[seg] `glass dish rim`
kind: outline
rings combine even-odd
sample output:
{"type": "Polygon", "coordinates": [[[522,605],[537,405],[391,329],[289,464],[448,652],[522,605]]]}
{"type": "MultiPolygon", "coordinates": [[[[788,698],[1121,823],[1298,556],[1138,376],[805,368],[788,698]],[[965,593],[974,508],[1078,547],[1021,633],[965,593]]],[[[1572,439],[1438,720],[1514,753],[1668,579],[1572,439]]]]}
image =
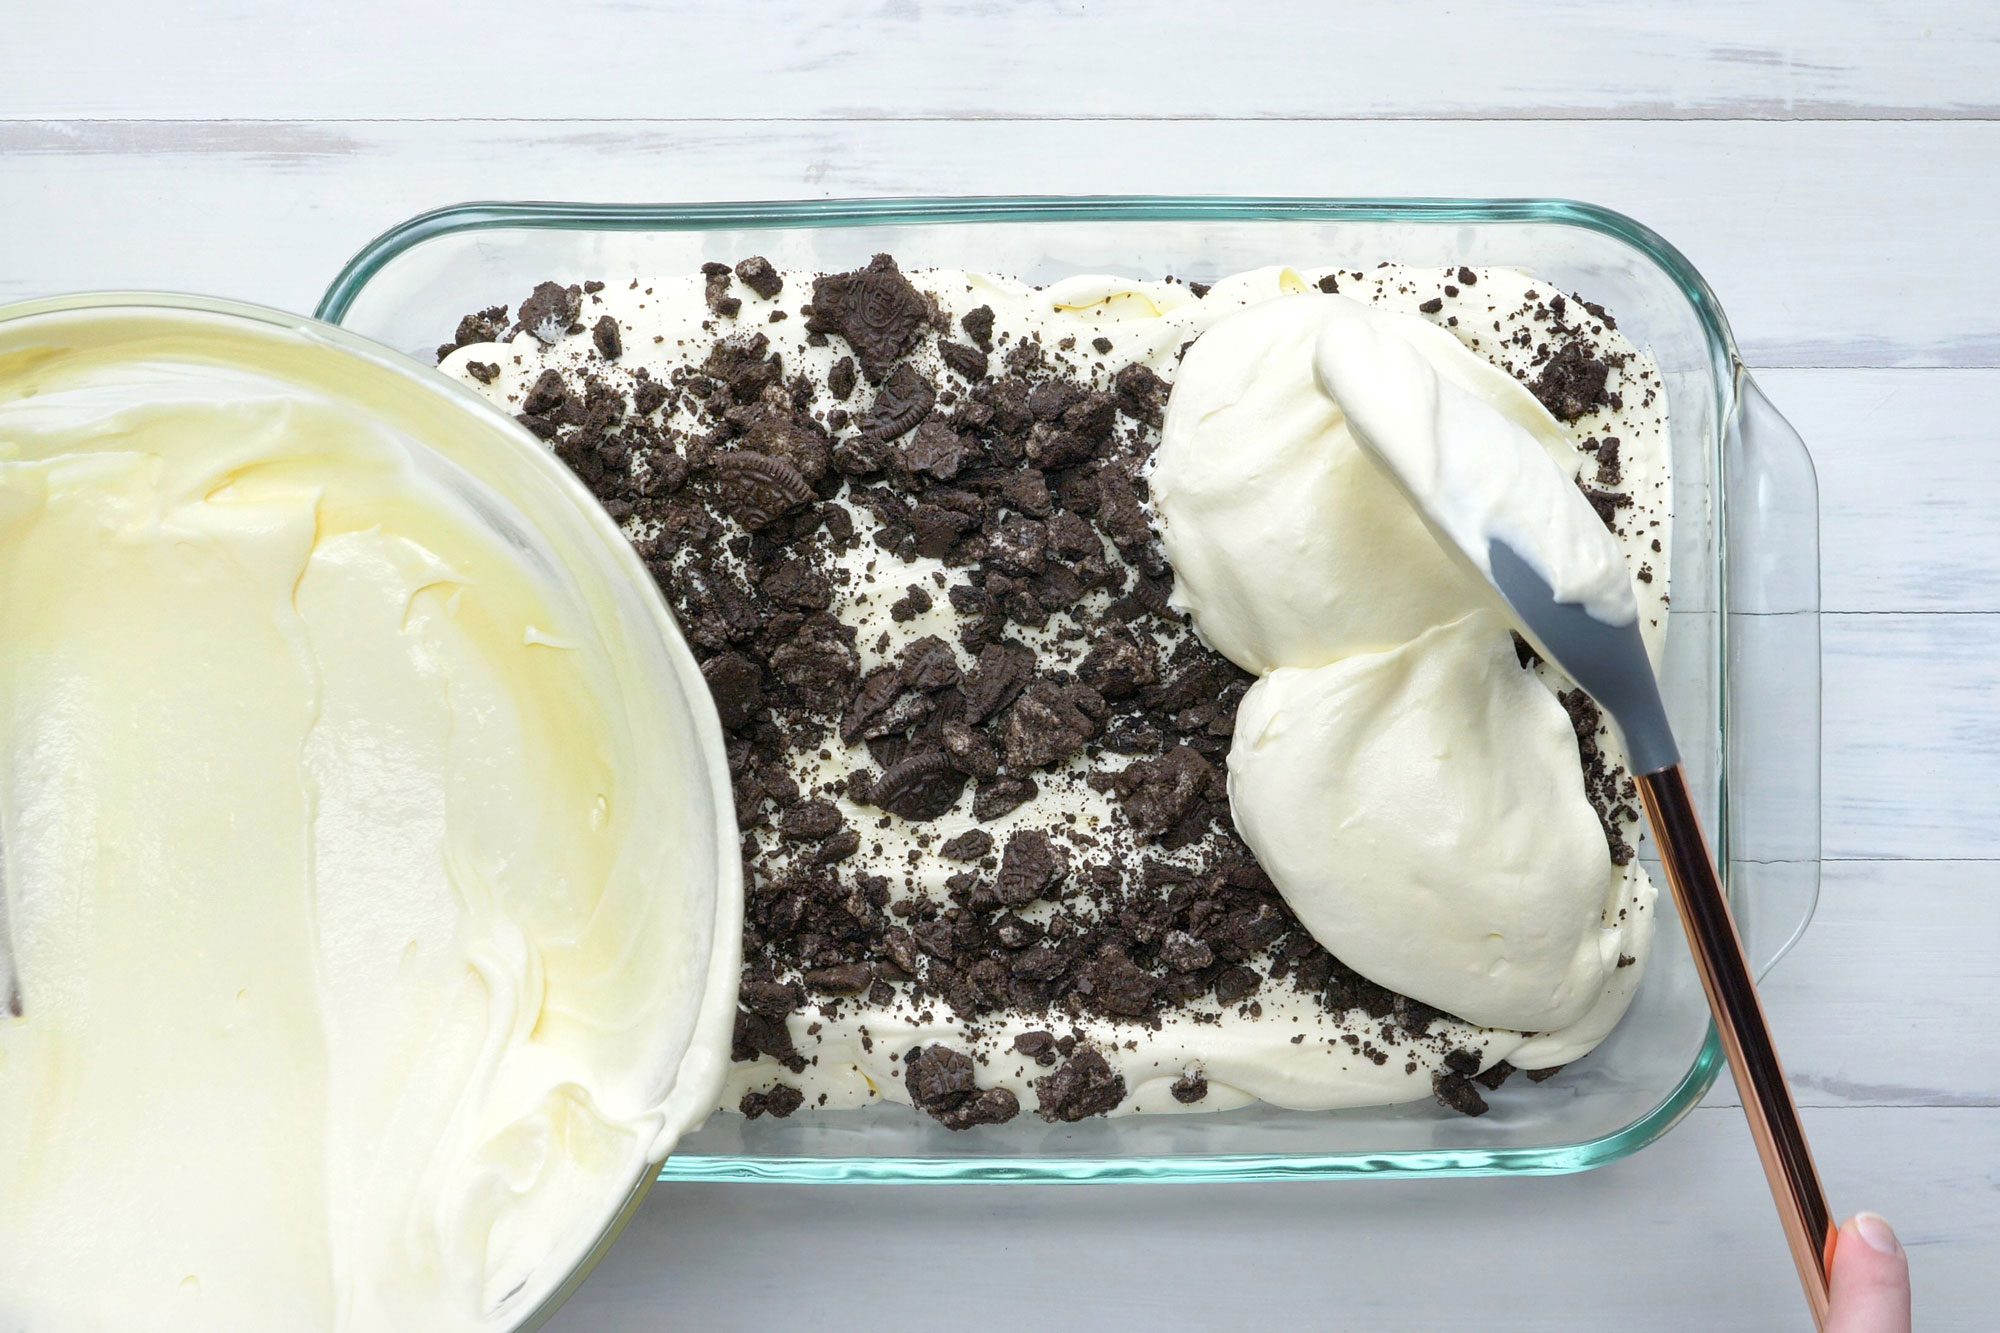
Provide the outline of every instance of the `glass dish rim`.
{"type": "MultiPolygon", "coordinates": [[[[1072,222],[1320,222],[1521,223],[1569,226],[1603,235],[1630,247],[1666,275],[1694,311],[1708,347],[1716,389],[1714,446],[1718,459],[1740,413],[1745,370],[1726,318],[1706,279],[1673,244],[1638,220],[1599,205],[1563,198],[1522,198],[1106,195],[1014,195],[662,203],[474,200],[429,210],[398,223],[364,245],[333,277],[313,316],[338,327],[368,284],[395,259],[427,242],[462,233],[498,230],[601,231],[707,231],[734,228],[807,229],[859,226],[1072,222]]],[[[1553,1147],[1382,1151],[1373,1153],[1213,1154],[1160,1157],[906,1157],[669,1156],[658,1174],[660,1182],[935,1184],[1200,1182],[1561,1175],[1582,1172],[1626,1158],[1660,1138],[1699,1104],[1724,1065],[1714,1024],[1677,1086],[1645,1114],[1607,1135],[1553,1147]]],[[[1717,858],[1726,876],[1730,861],[1729,783],[1726,763],[1718,780],[1718,808],[1714,813],[1717,858]]],[[[1727,662],[1728,590],[1725,576],[1716,588],[1721,660],[1727,662]]],[[[1727,526],[1719,498],[1716,516],[1717,565],[1728,569],[1727,526]]],[[[1721,691],[1722,723],[1727,726],[1727,689],[1721,691]]]]}

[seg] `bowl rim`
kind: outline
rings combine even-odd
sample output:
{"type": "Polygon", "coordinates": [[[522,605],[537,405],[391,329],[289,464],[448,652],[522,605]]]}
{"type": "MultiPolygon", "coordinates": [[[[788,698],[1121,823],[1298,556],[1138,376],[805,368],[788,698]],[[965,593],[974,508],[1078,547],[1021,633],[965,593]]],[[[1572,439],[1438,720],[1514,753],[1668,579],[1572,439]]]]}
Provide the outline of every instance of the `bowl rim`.
{"type": "Polygon", "coordinates": [[[575,1263],[508,1327],[519,1333],[542,1326],[600,1262],[660,1175],[660,1163],[676,1142],[708,1116],[721,1087],[724,1064],[699,1058],[704,1050],[728,1049],[736,1009],[743,895],[740,859],[732,853],[738,838],[721,729],[694,657],[662,596],[628,541],[586,487],[521,425],[467,387],[363,335],[322,320],[258,304],[202,295],[146,290],[100,290],[0,303],[0,328],[25,320],[80,314],[196,315],[260,331],[295,334],[342,355],[355,357],[478,418],[482,426],[517,450],[586,526],[608,564],[605,575],[632,583],[647,609],[646,629],[657,636],[673,672],[687,689],[699,761],[704,769],[716,840],[714,927],[688,1048],[662,1101],[662,1124],[646,1160],[575,1263]]]}

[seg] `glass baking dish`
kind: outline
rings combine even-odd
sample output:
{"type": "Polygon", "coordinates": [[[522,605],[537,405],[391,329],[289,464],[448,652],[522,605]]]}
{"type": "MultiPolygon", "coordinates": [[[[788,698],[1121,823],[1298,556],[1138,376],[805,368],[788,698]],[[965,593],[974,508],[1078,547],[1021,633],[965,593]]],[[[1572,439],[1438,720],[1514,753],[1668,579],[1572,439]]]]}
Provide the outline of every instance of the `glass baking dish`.
{"type": "MultiPolygon", "coordinates": [[[[1009,273],[1040,284],[1084,271],[1204,279],[1270,263],[1515,266],[1604,305],[1657,362],[1669,395],[1675,518],[1665,692],[1753,962],[1763,971],[1783,956],[1810,919],[1820,882],[1817,486],[1805,447],[1748,377],[1713,292],[1676,249],[1641,224],[1597,207],[1565,201],[1105,197],[882,200],[689,205],[467,204],[415,217],[373,241],[334,279],[317,313],[430,363],[464,312],[520,300],[539,280],[639,280],[760,253],[781,268],[835,271],[890,251],[906,267],[949,266],[1009,273]]],[[[958,1136],[899,1105],[757,1122],[722,1114],[682,1141],[661,1179],[802,1182],[1079,1182],[1567,1173],[1618,1160],[1659,1137],[1699,1101],[1721,1068],[1721,1054],[1669,895],[1662,893],[1658,946],[1630,1014],[1600,1049],[1548,1084],[1512,1080],[1477,1120],[1425,1103],[1327,1113],[1254,1106],[1216,1114],[1128,1117],[1052,1127],[1031,1116],[958,1136]]]]}

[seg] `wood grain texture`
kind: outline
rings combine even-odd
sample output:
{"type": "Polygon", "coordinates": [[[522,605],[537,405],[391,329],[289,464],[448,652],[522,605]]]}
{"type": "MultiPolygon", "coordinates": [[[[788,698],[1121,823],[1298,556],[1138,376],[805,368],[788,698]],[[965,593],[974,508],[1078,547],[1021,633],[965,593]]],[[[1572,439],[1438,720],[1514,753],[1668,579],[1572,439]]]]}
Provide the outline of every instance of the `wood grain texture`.
{"type": "Polygon", "coordinates": [[[269,22],[269,4],[232,0],[158,9],[105,0],[15,7],[0,52],[0,117],[683,119],[692,116],[798,119],[1185,118],[1980,117],[2000,111],[2000,89],[1990,76],[2000,45],[2000,13],[1985,5],[1828,0],[1807,7],[1690,0],[1669,5],[1607,5],[1580,0],[1498,0],[1494,3],[1327,4],[1309,0],[1251,6],[1195,0],[758,0],[699,0],[667,6],[616,0],[489,0],[476,7],[354,0],[269,22]]]}
{"type": "Polygon", "coordinates": [[[1984,263],[1995,178],[1972,164],[2000,162],[2000,122],[1113,123],[1089,128],[1042,122],[748,124],[702,120],[676,124],[87,122],[0,122],[0,204],[8,211],[9,249],[0,256],[0,298],[103,284],[177,287],[309,308],[338,266],[373,234],[416,212],[463,199],[521,197],[644,201],[928,194],[1142,192],[1581,197],[1630,213],[1672,239],[1721,293],[1746,356],[1755,367],[2000,366],[2000,266],[1984,263]]]}
{"type": "Polygon", "coordinates": [[[1820,476],[1823,564],[1822,607],[1829,612],[2000,612],[2000,447],[1996,447],[1996,426],[2000,426],[2000,371],[1939,371],[1759,372],[1758,379],[1807,443],[1820,476]]]}
{"type": "Polygon", "coordinates": [[[1825,853],[1832,859],[1943,858],[2000,861],[2000,787],[1993,779],[2000,766],[2000,615],[1947,613],[1915,614],[1830,615],[1823,619],[1824,752],[1823,803],[1825,853]]]}
{"type": "MultiPolygon", "coordinates": [[[[1066,1328],[1415,1330],[1471,1327],[1508,1333],[1628,1329],[1746,1333],[1809,1327],[1750,1141],[1735,1108],[1703,1108],[1638,1158],[1581,1176],[1507,1180],[1186,1187],[663,1187],[655,1191],[610,1257],[551,1326],[566,1333],[810,1326],[836,1333],[935,1327],[938,1303],[977,1328],[981,1311],[1014,1311],[1022,1322],[1066,1328]]],[[[1806,1110],[1805,1118],[1838,1207],[1872,1206],[1897,1219],[1912,1261],[1925,1333],[1992,1329],[1991,1237],[2000,1227],[2000,1173],[1991,1151],[2000,1110],[1806,1110]]]]}
{"type": "MultiPolygon", "coordinates": [[[[2000,990],[2000,916],[1999,865],[1986,861],[1832,861],[1825,866],[1820,902],[1809,931],[1761,984],[1762,994],[1799,1102],[1804,1107],[1960,1107],[2000,1109],[2000,1026],[1987,1017],[2000,990]]],[[[1737,1105],[1734,1082],[1724,1077],[1707,1098],[1710,1105],[1737,1105]]]]}
{"type": "MultiPolygon", "coordinates": [[[[2000,175],[2000,7],[1987,2],[1615,5],[1591,0],[1495,0],[1489,4],[1041,0],[492,0],[473,10],[364,0],[304,10],[270,0],[208,0],[175,9],[122,0],[15,6],[0,42],[0,298],[111,286],[186,288],[309,309],[336,268],[372,234],[414,212],[472,197],[667,200],[1030,192],[1568,195],[1631,212],[1681,246],[1716,288],[1758,377],[1815,451],[1823,496],[1826,872],[1817,921],[1765,991],[1836,1207],[1889,1213],[1911,1248],[1923,1329],[1992,1328],[1991,1243],[2000,1215],[2000,970],[1990,944],[2000,933],[2000,810],[1991,781],[2000,749],[2000,268],[1987,262],[2000,175]]],[[[916,1286],[976,1325],[978,1312],[1111,1329],[1301,1323],[1337,1329],[1763,1329],[1805,1326],[1755,1160],[1726,1078],[1684,1125],[1634,1159],[1582,1177],[1373,1186],[925,1190],[691,1186],[663,1188],[555,1326],[562,1329],[915,1328],[937,1323],[916,1286]]]]}

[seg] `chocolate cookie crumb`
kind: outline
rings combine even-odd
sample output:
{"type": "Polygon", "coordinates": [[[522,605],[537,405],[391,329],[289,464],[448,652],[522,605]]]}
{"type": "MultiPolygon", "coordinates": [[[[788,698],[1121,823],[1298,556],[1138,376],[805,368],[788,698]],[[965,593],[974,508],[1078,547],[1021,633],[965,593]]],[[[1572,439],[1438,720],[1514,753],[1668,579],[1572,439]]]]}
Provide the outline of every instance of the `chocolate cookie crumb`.
{"type": "Polygon", "coordinates": [[[535,416],[551,413],[563,406],[567,399],[567,386],[561,373],[553,369],[542,371],[529,389],[522,402],[523,415],[535,416]]]}
{"type": "Polygon", "coordinates": [[[761,256],[753,256],[739,262],[734,269],[736,277],[761,298],[768,300],[778,295],[783,286],[783,280],[769,260],[761,256]]]}
{"type": "Polygon", "coordinates": [[[978,1125],[1006,1123],[1019,1113],[1018,1100],[1009,1089],[995,1087],[982,1090],[976,1086],[976,1064],[970,1056],[939,1043],[912,1052],[904,1061],[905,1086],[914,1105],[955,1132],[978,1125]]]}
{"type": "Polygon", "coordinates": [[[508,320],[507,306],[499,305],[465,316],[458,323],[453,341],[439,346],[436,350],[437,358],[441,361],[455,351],[466,346],[499,341],[505,336],[508,320]]]}
{"type": "Polygon", "coordinates": [[[807,969],[801,976],[807,988],[817,993],[838,996],[858,995],[869,989],[875,978],[873,971],[868,965],[861,963],[841,963],[819,968],[807,969]]]}
{"type": "Polygon", "coordinates": [[[965,379],[972,381],[984,379],[989,374],[990,360],[988,354],[973,347],[950,341],[942,341],[939,345],[939,356],[949,368],[965,379]]]}
{"type": "Polygon", "coordinates": [[[1037,784],[1027,778],[999,777],[986,781],[982,781],[975,792],[973,810],[974,818],[989,823],[1035,797],[1039,790],[1037,784]]]}
{"type": "Polygon", "coordinates": [[[865,268],[848,273],[821,276],[814,284],[808,330],[841,336],[853,350],[862,371],[871,383],[879,383],[895,362],[912,348],[926,321],[929,311],[921,294],[905,278],[891,256],[879,253],[865,268]]]}
{"type": "Polygon", "coordinates": [[[803,1105],[804,1095],[798,1088],[779,1083],[766,1090],[747,1092],[740,1100],[738,1109],[748,1119],[753,1120],[767,1114],[776,1119],[787,1118],[803,1105]]]}
{"type": "Polygon", "coordinates": [[[865,434],[878,443],[890,442],[910,431],[929,413],[936,400],[935,386],[915,366],[905,363],[897,365],[878,391],[865,420],[865,434]]]}
{"type": "Polygon", "coordinates": [[[1443,1106],[1460,1114],[1475,1117],[1485,1114],[1490,1109],[1470,1077],[1459,1073],[1440,1072],[1433,1075],[1433,1089],[1436,1100],[1443,1106]]]}
{"type": "Polygon", "coordinates": [[[1607,530],[1617,531],[1617,514],[1619,510],[1631,507],[1632,500],[1629,494],[1605,491],[1579,483],[1578,487],[1596,511],[1607,530]]]}
{"type": "Polygon", "coordinates": [[[1010,834],[1004,847],[995,887],[1000,902],[1011,908],[1023,907],[1050,893],[1068,873],[1067,859],[1045,834],[1037,830],[1023,829],[1010,834]]]}
{"type": "Polygon", "coordinates": [[[929,594],[919,585],[910,585],[903,596],[891,605],[890,612],[892,620],[897,623],[906,623],[931,608],[933,601],[929,594]]]}
{"type": "Polygon", "coordinates": [[[829,391],[837,401],[844,401],[850,397],[857,383],[857,375],[855,361],[851,356],[843,356],[835,361],[829,370],[827,382],[829,391]]]}
{"type": "Polygon", "coordinates": [[[608,314],[597,320],[592,332],[593,343],[600,356],[607,360],[618,360],[623,352],[621,332],[616,320],[608,314]]]}
{"type": "Polygon", "coordinates": [[[1091,1115],[1106,1113],[1122,1103],[1127,1092],[1123,1077],[1112,1070],[1102,1054],[1094,1049],[1082,1049],[1035,1083],[1039,1116],[1053,1123],[1075,1122],[1091,1115]]]}
{"type": "Polygon", "coordinates": [[[744,654],[727,652],[712,657],[702,664],[702,672],[725,730],[735,731],[749,724],[759,713],[763,704],[763,671],[744,654]]]}
{"type": "Polygon", "coordinates": [[[1554,416],[1565,422],[1573,422],[1589,412],[1614,405],[1612,397],[1607,391],[1609,368],[1607,362],[1591,353],[1581,339],[1567,342],[1542,368],[1528,388],[1554,416]]]}
{"type": "Polygon", "coordinates": [[[1224,969],[1217,977],[1214,983],[1214,991],[1218,1002],[1226,1006],[1235,1005],[1255,994],[1261,984],[1261,977],[1256,970],[1245,965],[1238,965],[1224,969]]]}
{"type": "Polygon", "coordinates": [[[813,499],[813,490],[793,463],[786,459],[740,449],[720,456],[715,463],[723,505],[750,530],[762,529],[813,499]]]}
{"type": "Polygon", "coordinates": [[[985,830],[976,828],[967,831],[945,842],[940,849],[940,855],[948,859],[958,861],[975,861],[989,854],[993,850],[994,842],[992,835],[985,830]]]}
{"type": "Polygon", "coordinates": [[[976,346],[982,351],[990,353],[993,348],[993,334],[995,315],[990,306],[982,305],[966,313],[961,319],[961,326],[976,346]]]}
{"type": "Polygon", "coordinates": [[[519,305],[518,325],[544,344],[553,344],[566,334],[575,322],[581,306],[581,288],[577,286],[563,286],[546,280],[535,287],[529,297],[519,305]]]}
{"type": "Polygon", "coordinates": [[[1169,1090],[1173,1098],[1178,1102],[1185,1105],[1195,1104],[1205,1099],[1208,1092],[1208,1082],[1202,1074],[1190,1070],[1174,1081],[1169,1090]]]}
{"type": "Polygon", "coordinates": [[[1623,832],[1627,820],[1636,813],[1623,797],[1617,771],[1599,745],[1599,735],[1603,726],[1601,709],[1581,688],[1559,693],[1558,699],[1568,713],[1577,738],[1586,795],[1603,828],[1610,857],[1614,865],[1623,866],[1631,862],[1637,853],[1623,832]]]}
{"type": "Polygon", "coordinates": [[[729,266],[716,262],[702,264],[702,271],[706,280],[704,290],[705,303],[712,312],[725,318],[734,318],[741,310],[741,299],[729,294],[731,274],[729,266]]]}
{"type": "Polygon", "coordinates": [[[955,805],[966,781],[966,775],[953,768],[942,750],[927,750],[906,756],[890,766],[875,782],[869,793],[870,803],[908,820],[922,822],[940,817],[955,805]]]}
{"type": "Polygon", "coordinates": [[[1059,1060],[1058,1042],[1051,1032],[1037,1030],[1021,1033],[1013,1040],[1012,1049],[1032,1059],[1040,1066],[1051,1067],[1059,1060]]]}

